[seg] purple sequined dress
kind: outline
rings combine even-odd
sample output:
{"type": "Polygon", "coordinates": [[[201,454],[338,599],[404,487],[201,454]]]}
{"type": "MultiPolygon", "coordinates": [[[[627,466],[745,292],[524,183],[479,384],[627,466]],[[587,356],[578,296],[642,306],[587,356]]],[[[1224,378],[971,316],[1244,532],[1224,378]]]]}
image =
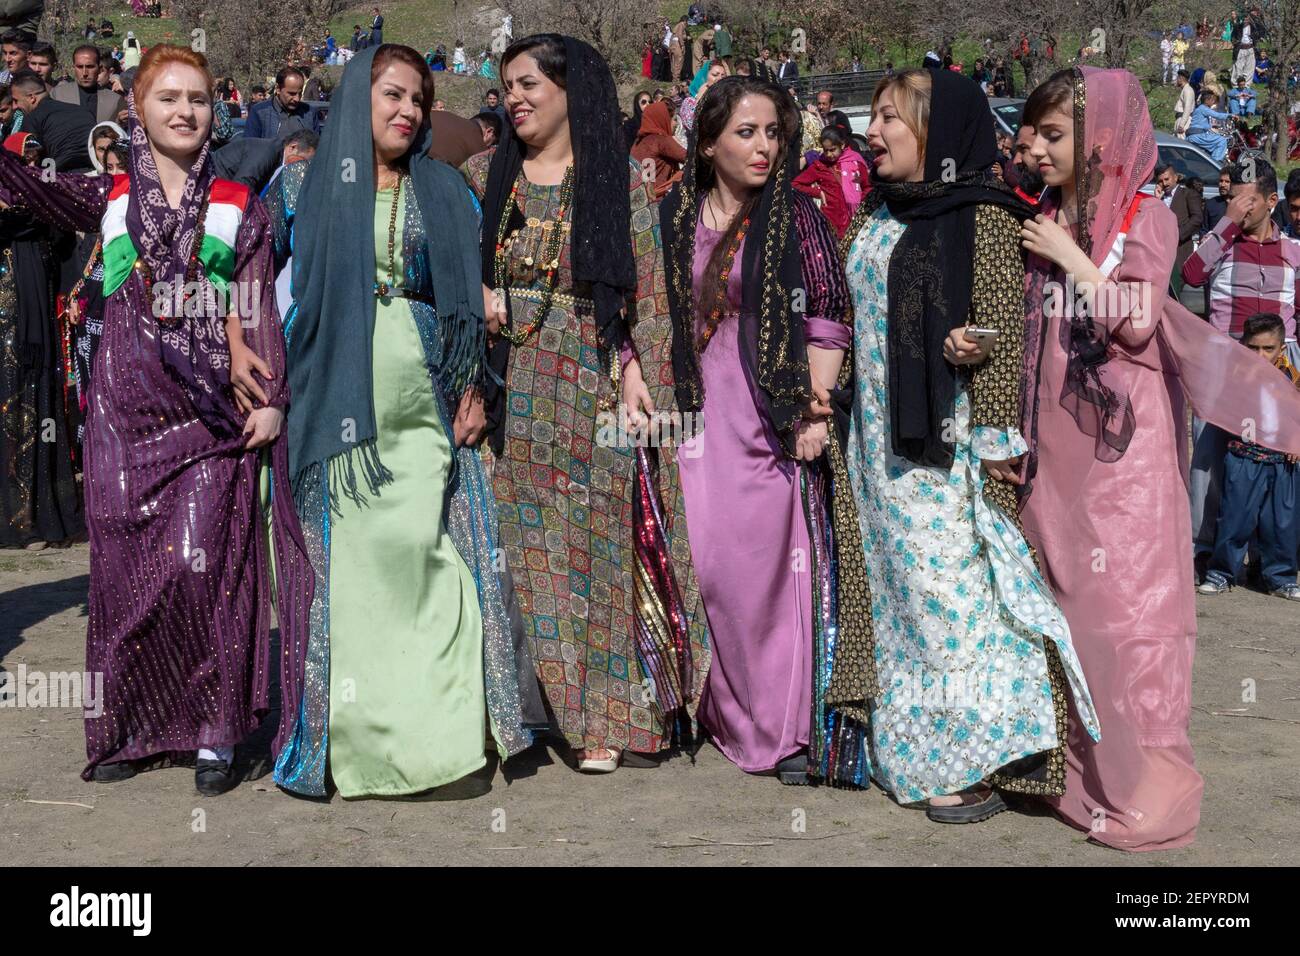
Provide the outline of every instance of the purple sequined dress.
{"type": "MultiPolygon", "coordinates": [[[[161,329],[148,306],[143,279],[134,271],[106,302],[103,336],[91,374],[85,434],[85,496],[90,545],[89,620],[85,670],[103,674],[103,714],[86,718],[87,781],[98,764],[145,757],[160,765],[190,762],[196,749],[234,746],[255,729],[270,709],[271,672],[278,665],[282,687],[291,692],[300,680],[313,579],[287,485],[287,448],[284,433],[265,452],[274,470],[270,543],[274,548],[274,575],[258,496],[262,453],[244,451],[242,436],[221,437],[222,427],[199,416],[184,378],[162,361],[161,329]],[[271,660],[272,587],[281,627],[280,661],[271,660]]],[[[259,319],[244,322],[244,340],[274,371],[266,388],[272,405],[287,406],[284,343],[275,302],[270,228],[260,201],[252,198],[236,238],[234,284],[261,289],[253,303],[259,319]]],[[[55,182],[43,182],[6,155],[0,158],[0,199],[62,229],[98,230],[113,179],[107,176],[60,175],[55,182]]],[[[188,320],[177,334],[183,353],[202,336],[212,336],[229,369],[223,322],[188,320]]],[[[277,752],[287,724],[282,714],[274,746],[277,752]]]]}

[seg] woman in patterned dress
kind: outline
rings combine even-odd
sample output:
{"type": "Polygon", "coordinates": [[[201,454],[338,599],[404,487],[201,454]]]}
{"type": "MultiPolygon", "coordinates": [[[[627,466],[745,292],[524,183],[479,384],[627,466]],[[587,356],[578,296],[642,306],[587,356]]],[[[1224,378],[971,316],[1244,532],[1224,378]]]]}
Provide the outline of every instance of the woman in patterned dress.
{"type": "Polygon", "coordinates": [[[879,691],[870,716],[874,777],[902,803],[924,804],[932,820],[957,823],[980,821],[1006,807],[997,788],[1040,793],[1061,792],[1067,693],[1071,693],[1090,733],[1098,731],[1065,620],[1040,576],[1018,526],[1009,464],[1025,448],[1017,428],[1024,269],[1017,243],[1022,204],[990,174],[995,144],[986,99],[971,80],[948,71],[907,70],[877,88],[868,140],[876,159],[877,184],[845,236],[846,269],[855,313],[856,380],[848,468],[858,502],[871,594],[879,691]],[[990,327],[999,332],[991,354],[965,335],[965,326],[990,327]]]}
{"type": "MultiPolygon", "coordinates": [[[[73,397],[67,394],[55,309],[57,266],[51,247],[57,235],[49,226],[26,213],[0,206],[0,548],[23,547],[34,551],[79,535],[85,526],[73,462],[80,452],[68,423],[80,416],[65,414],[73,397]]],[[[25,160],[23,144],[30,134],[9,136],[4,151],[25,160]]]]}
{"type": "Polygon", "coordinates": [[[546,34],[519,39],[504,53],[501,65],[510,125],[500,146],[467,162],[467,175],[483,202],[483,282],[496,293],[487,326],[499,335],[489,348],[488,424],[502,545],[547,702],[582,771],[611,772],[626,752],[655,753],[668,744],[663,714],[680,706],[692,710],[707,663],[707,645],[686,549],[684,520],[670,455],[652,477],[642,466],[642,450],[602,436],[598,421],[618,403],[618,353],[634,334],[648,344],[625,369],[625,389],[642,406],[671,407],[671,371],[662,347],[667,310],[652,189],[622,148],[618,106],[609,68],[591,47],[570,37],[546,34]],[[634,497],[663,501],[659,526],[677,572],[668,614],[644,613],[654,602],[653,590],[636,586],[637,618],[633,614],[634,578],[648,569],[644,526],[633,539],[634,497]],[[643,669],[644,659],[673,642],[655,635],[667,626],[679,637],[666,668],[643,669]]]}

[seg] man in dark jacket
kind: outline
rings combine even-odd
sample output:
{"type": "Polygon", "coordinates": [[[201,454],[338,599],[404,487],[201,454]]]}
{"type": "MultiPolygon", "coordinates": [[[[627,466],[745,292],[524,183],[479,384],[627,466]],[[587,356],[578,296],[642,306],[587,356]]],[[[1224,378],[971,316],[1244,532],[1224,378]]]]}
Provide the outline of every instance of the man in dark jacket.
{"type": "Polygon", "coordinates": [[[58,61],[57,52],[50,43],[38,40],[28,53],[27,62],[28,68],[37,73],[45,83],[47,87],[52,89],[60,78],[55,75],[58,67],[58,61]]]}
{"type": "Polygon", "coordinates": [[[84,44],[75,50],[73,56],[73,79],[63,81],[55,86],[52,96],[57,101],[80,106],[91,114],[97,122],[115,121],[118,114],[125,106],[124,98],[111,90],[99,89],[98,80],[101,58],[100,50],[92,44],[84,44]]]}
{"type": "Polygon", "coordinates": [[[1300,239],[1300,168],[1291,170],[1284,188],[1284,202],[1279,206],[1284,206],[1286,211],[1287,225],[1283,232],[1291,238],[1300,239]]]}
{"type": "Polygon", "coordinates": [[[0,33],[12,30],[20,30],[35,36],[45,7],[44,0],[0,0],[0,33]]]}
{"type": "Polygon", "coordinates": [[[1179,230],[1179,243],[1175,258],[1171,284],[1176,296],[1183,287],[1182,266],[1193,250],[1193,238],[1201,232],[1204,219],[1204,203],[1202,197],[1193,190],[1181,184],[1178,175],[1171,165],[1162,164],[1156,170],[1156,193],[1176,216],[1179,230]]]}
{"type": "Polygon", "coordinates": [[[1205,200],[1205,216],[1201,232],[1207,233],[1213,230],[1226,210],[1231,183],[1229,171],[1226,167],[1220,171],[1217,182],[1218,196],[1205,200]]]}
{"type": "Polygon", "coordinates": [[[799,72],[797,64],[791,55],[788,51],[781,51],[780,55],[781,59],[778,69],[778,81],[783,85],[798,79],[799,77],[799,72]]]}
{"type": "Polygon", "coordinates": [[[281,164],[283,147],[282,139],[250,138],[246,136],[235,140],[215,150],[211,154],[214,171],[218,177],[244,184],[256,193],[260,192],[281,164]]]}
{"type": "Polygon", "coordinates": [[[53,159],[58,173],[92,169],[88,146],[89,136],[96,119],[85,109],[52,99],[41,78],[29,69],[16,75],[12,84],[12,93],[16,103],[24,111],[23,131],[32,133],[44,146],[47,157],[53,159]]]}
{"type": "Polygon", "coordinates": [[[302,102],[302,95],[306,80],[305,74],[298,67],[286,67],[277,74],[275,92],[271,97],[250,107],[244,134],[246,138],[280,139],[294,128],[305,128],[315,132],[320,132],[320,119],[315,109],[302,102]]]}

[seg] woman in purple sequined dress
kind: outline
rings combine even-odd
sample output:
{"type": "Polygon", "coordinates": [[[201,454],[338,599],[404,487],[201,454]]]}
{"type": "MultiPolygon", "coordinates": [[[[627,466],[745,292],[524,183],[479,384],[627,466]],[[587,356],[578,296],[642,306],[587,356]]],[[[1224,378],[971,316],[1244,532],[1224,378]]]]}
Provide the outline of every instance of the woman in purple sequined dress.
{"type": "Polygon", "coordinates": [[[234,785],[233,749],[271,710],[270,684],[276,667],[287,692],[298,682],[312,577],[286,483],[287,457],[282,425],[286,403],[283,338],[275,305],[271,234],[261,203],[242,187],[215,178],[208,156],[212,80],[204,57],[184,48],[158,45],[142,61],[130,102],[131,153],[128,177],[62,175],[47,182],[10,156],[0,156],[0,201],[60,229],[104,232],[106,270],[104,331],[90,381],[85,439],[85,494],[90,543],[90,581],[86,671],[103,675],[102,707],[86,714],[87,780],[118,781],[148,767],[197,762],[196,785],[202,794],[222,793],[234,785]],[[260,382],[268,400],[247,416],[235,409],[230,368],[247,366],[249,349],[272,373],[260,382]],[[274,477],[269,537],[259,501],[259,480],[269,457],[274,477]],[[273,658],[270,634],[273,586],[281,628],[280,655],[273,658]],[[274,576],[267,538],[274,547],[274,576]]]}

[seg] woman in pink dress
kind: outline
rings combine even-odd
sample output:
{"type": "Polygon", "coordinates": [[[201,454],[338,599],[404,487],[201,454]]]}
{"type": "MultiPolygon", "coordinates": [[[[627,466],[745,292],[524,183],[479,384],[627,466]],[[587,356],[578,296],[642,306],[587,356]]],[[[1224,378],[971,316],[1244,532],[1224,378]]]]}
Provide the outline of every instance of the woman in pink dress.
{"type": "Polygon", "coordinates": [[[1300,450],[1300,397],[1268,365],[1186,311],[1165,295],[1178,241],[1174,214],[1138,192],[1152,176],[1157,146],[1138,79],[1126,71],[1085,68],[1059,72],[1034,91],[1025,107],[1025,123],[1036,129],[1031,151],[1049,188],[1041,214],[1023,227],[1024,246],[1032,253],[1028,278],[1024,433],[1030,446],[1023,487],[1022,521],[1027,536],[1070,625],[1100,722],[1101,741],[1092,741],[1071,714],[1066,793],[1052,802],[1057,813],[1097,842],[1125,850],[1174,849],[1194,841],[1204,782],[1195,767],[1188,732],[1196,628],[1186,476],[1186,406],[1235,434],[1250,419],[1264,444],[1289,451],[1300,450]]]}

